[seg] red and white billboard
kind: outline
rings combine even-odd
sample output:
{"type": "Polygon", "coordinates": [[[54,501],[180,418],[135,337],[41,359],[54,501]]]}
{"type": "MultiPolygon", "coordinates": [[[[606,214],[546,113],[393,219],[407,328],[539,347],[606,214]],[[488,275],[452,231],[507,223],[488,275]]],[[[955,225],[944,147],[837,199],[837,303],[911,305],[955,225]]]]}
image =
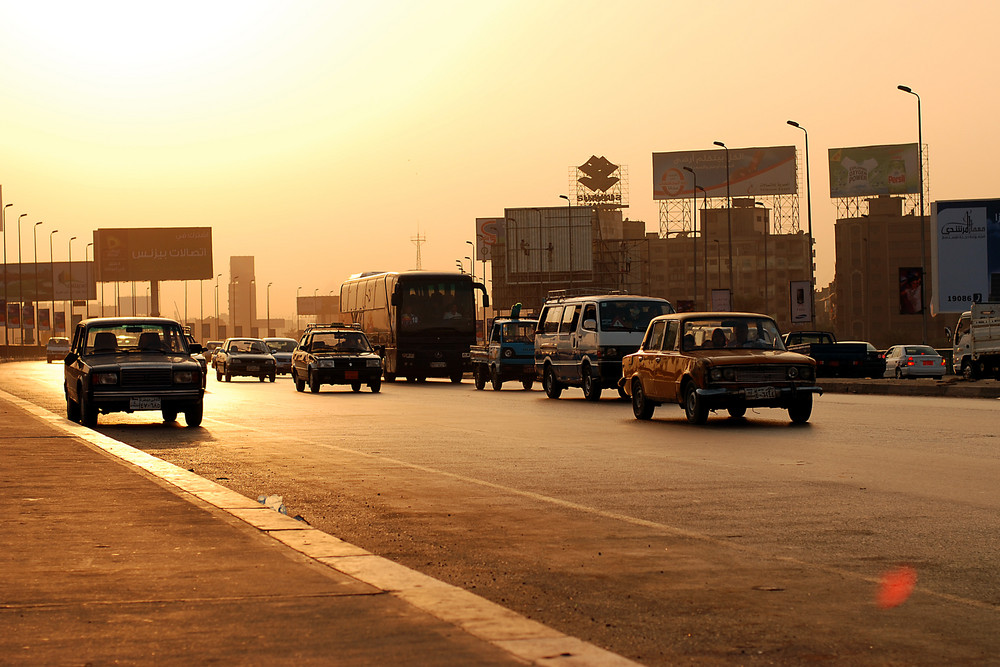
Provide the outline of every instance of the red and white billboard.
{"type": "Polygon", "coordinates": [[[193,280],[209,279],[214,278],[212,256],[212,229],[208,227],[190,227],[186,228],[145,228],[99,229],[94,232],[95,260],[97,267],[97,282],[107,282],[193,280]]]}
{"type": "MultiPolygon", "coordinates": [[[[708,197],[727,197],[727,151],[723,149],[712,150],[653,153],[653,200],[663,200],[693,198],[695,191],[695,178],[708,197]],[[695,171],[693,175],[685,167],[695,171]]],[[[794,146],[779,147],[733,148],[728,150],[728,173],[729,195],[736,197],[747,197],[792,194],[797,194],[796,155],[794,146]]]]}

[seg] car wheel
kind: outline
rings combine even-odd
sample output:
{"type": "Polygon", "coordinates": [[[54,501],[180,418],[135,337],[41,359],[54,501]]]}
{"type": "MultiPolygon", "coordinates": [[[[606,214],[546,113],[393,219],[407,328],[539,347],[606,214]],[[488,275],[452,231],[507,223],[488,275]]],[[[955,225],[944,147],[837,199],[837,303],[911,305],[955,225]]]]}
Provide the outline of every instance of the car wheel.
{"type": "Polygon", "coordinates": [[[731,417],[737,419],[742,418],[745,416],[747,409],[746,405],[737,405],[735,404],[728,407],[727,410],[731,417]]]}
{"type": "Polygon", "coordinates": [[[79,392],[80,400],[79,404],[80,410],[80,422],[83,426],[90,427],[95,427],[98,422],[98,411],[95,405],[87,398],[87,394],[81,388],[79,392]]]}
{"type": "Polygon", "coordinates": [[[805,423],[810,419],[813,402],[812,395],[807,393],[796,397],[792,404],[788,409],[789,417],[793,423],[805,423]]]}
{"type": "Polygon", "coordinates": [[[490,367],[490,377],[491,385],[493,390],[497,391],[501,390],[503,383],[499,371],[497,367],[490,367]]]}
{"type": "Polygon", "coordinates": [[[628,394],[622,386],[618,386],[617,389],[620,400],[627,401],[631,399],[628,394]]]}
{"type": "Polygon", "coordinates": [[[585,399],[589,401],[599,401],[602,391],[600,381],[594,378],[589,365],[585,365],[582,370],[582,387],[585,399]]]}
{"type": "Polygon", "coordinates": [[[560,396],[562,391],[562,387],[557,380],[551,365],[545,367],[543,375],[543,387],[547,396],[552,399],[558,399],[560,396]]]}
{"type": "Polygon", "coordinates": [[[706,424],[708,416],[708,409],[704,402],[699,396],[693,382],[689,382],[686,386],[684,392],[684,407],[687,420],[693,424],[706,424]]]}
{"type": "Polygon", "coordinates": [[[186,425],[190,428],[198,427],[202,423],[203,415],[203,402],[199,401],[197,404],[188,409],[184,412],[186,425]]]}
{"type": "Polygon", "coordinates": [[[355,382],[351,383],[351,388],[353,392],[360,392],[361,388],[361,383],[359,382],[355,382]]]}
{"type": "Polygon", "coordinates": [[[461,383],[464,373],[461,371],[454,371],[450,376],[450,381],[453,383],[461,383]]]}
{"type": "Polygon", "coordinates": [[[894,373],[896,379],[902,379],[902,371],[900,367],[896,366],[894,373]]]}
{"type": "Polygon", "coordinates": [[[267,376],[266,375],[262,375],[258,377],[260,382],[265,382],[267,376]]]}
{"type": "Polygon", "coordinates": [[[965,380],[976,380],[975,375],[972,366],[967,359],[962,361],[961,369],[962,375],[965,380]]]}
{"type": "Polygon", "coordinates": [[[217,368],[216,371],[217,381],[222,383],[223,379],[223,374],[220,369],[217,368]]]}
{"type": "Polygon", "coordinates": [[[319,393],[321,385],[318,375],[315,371],[311,371],[309,375],[309,388],[311,393],[319,393]]]}
{"type": "Polygon", "coordinates": [[[79,403],[71,399],[67,393],[66,398],[66,413],[67,419],[73,422],[79,422],[80,418],[80,410],[79,403]]]}
{"type": "Polygon", "coordinates": [[[635,418],[641,420],[648,420],[652,417],[655,407],[647,398],[642,387],[641,380],[635,378],[632,382],[632,390],[631,401],[635,418]]]}
{"type": "Polygon", "coordinates": [[[171,423],[176,421],[179,412],[175,409],[162,409],[162,415],[164,423],[171,423]]]}
{"type": "Polygon", "coordinates": [[[273,383],[274,382],[276,381],[276,375],[277,374],[273,373],[268,377],[269,381],[273,383]]]}
{"type": "Polygon", "coordinates": [[[477,364],[473,370],[473,377],[476,390],[484,390],[486,382],[486,377],[481,365],[477,364]]]}
{"type": "Polygon", "coordinates": [[[527,379],[522,380],[522,386],[524,390],[531,390],[533,386],[534,382],[532,379],[529,378],[527,379]]]}
{"type": "Polygon", "coordinates": [[[291,374],[296,391],[303,392],[305,388],[305,380],[298,377],[293,369],[292,374],[291,374]]]}
{"type": "Polygon", "coordinates": [[[381,386],[381,380],[379,377],[375,377],[369,385],[369,387],[372,393],[379,393],[381,386]]]}

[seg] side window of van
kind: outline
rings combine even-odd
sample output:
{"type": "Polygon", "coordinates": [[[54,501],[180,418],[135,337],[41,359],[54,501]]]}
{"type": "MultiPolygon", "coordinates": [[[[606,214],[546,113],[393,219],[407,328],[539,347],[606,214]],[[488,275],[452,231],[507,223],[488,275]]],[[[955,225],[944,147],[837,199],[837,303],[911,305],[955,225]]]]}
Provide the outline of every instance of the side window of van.
{"type": "Polygon", "coordinates": [[[564,308],[561,306],[555,306],[547,309],[542,325],[542,332],[547,334],[550,333],[558,333],[560,321],[564,308]]]}
{"type": "Polygon", "coordinates": [[[561,331],[564,333],[572,332],[576,330],[580,311],[580,305],[574,306],[566,306],[562,319],[562,324],[561,331]]]}
{"type": "Polygon", "coordinates": [[[588,321],[593,321],[594,325],[591,330],[596,330],[597,313],[596,304],[587,304],[584,308],[583,315],[584,328],[588,328],[586,325],[588,321]]]}

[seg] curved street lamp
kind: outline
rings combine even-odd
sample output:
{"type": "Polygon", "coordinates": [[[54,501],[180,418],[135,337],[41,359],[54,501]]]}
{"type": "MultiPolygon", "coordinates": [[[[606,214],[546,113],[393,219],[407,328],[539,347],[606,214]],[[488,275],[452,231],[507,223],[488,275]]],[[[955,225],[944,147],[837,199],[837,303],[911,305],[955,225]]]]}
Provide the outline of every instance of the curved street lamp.
{"type": "Polygon", "coordinates": [[[73,322],[73,287],[72,242],[78,237],[74,236],[69,239],[68,243],[69,285],[69,307],[67,327],[67,333],[72,332],[73,322]]]}
{"type": "Polygon", "coordinates": [[[921,246],[920,254],[921,276],[921,304],[922,326],[922,343],[927,345],[927,314],[925,294],[925,283],[926,277],[925,264],[926,242],[926,231],[924,201],[924,179],[923,174],[924,170],[922,150],[923,145],[922,134],[921,100],[919,95],[908,86],[898,85],[898,89],[916,97],[917,101],[918,131],[918,150],[919,186],[921,246]]]}
{"type": "MultiPolygon", "coordinates": [[[[6,311],[8,302],[7,281],[7,263],[6,240],[6,235],[5,214],[6,208],[11,207],[13,203],[9,203],[0,207],[0,229],[2,229],[3,239],[3,288],[4,292],[3,299],[3,307],[6,311]]],[[[9,324],[7,317],[7,311],[4,314],[4,344],[7,345],[9,344],[8,336],[9,324]]]]}
{"type": "Polygon", "coordinates": [[[56,284],[55,280],[54,269],[53,240],[54,234],[60,231],[56,229],[50,231],[50,276],[52,287],[52,294],[50,318],[50,336],[55,334],[55,288],[56,284]]]}
{"type": "Polygon", "coordinates": [[[273,282],[269,282],[266,287],[266,315],[267,321],[265,327],[267,337],[270,337],[271,333],[270,326],[269,296],[269,292],[273,282]]]}
{"type": "Polygon", "coordinates": [[[715,141],[714,144],[721,147],[725,150],[726,158],[726,178],[727,200],[727,228],[729,260],[729,278],[730,300],[730,307],[735,309],[735,286],[733,274],[733,255],[732,232],[732,208],[731,199],[730,170],[729,149],[722,141],[715,141]]]}
{"type": "Polygon", "coordinates": [[[223,275],[220,273],[216,275],[215,284],[215,305],[216,327],[216,339],[220,339],[220,323],[219,300],[219,279],[223,275]]]}
{"type": "Polygon", "coordinates": [[[806,129],[794,120],[788,120],[787,124],[802,130],[805,136],[806,191],[807,201],[807,227],[809,242],[809,248],[808,259],[810,271],[810,295],[811,311],[810,316],[811,320],[815,321],[815,283],[814,260],[813,256],[814,252],[814,241],[812,225],[810,171],[808,133],[806,129]]]}
{"type": "Polygon", "coordinates": [[[19,344],[23,346],[24,342],[23,299],[23,286],[21,246],[21,219],[29,214],[24,213],[19,215],[18,220],[18,272],[19,294],[18,304],[19,312],[18,318],[19,328],[19,344]]]}
{"type": "Polygon", "coordinates": [[[39,277],[37,255],[37,228],[44,223],[39,221],[33,224],[33,267],[34,295],[34,301],[33,308],[35,312],[35,316],[33,320],[32,333],[35,343],[38,344],[40,340],[39,331],[38,313],[39,283],[39,277]]]}
{"type": "Polygon", "coordinates": [[[699,187],[697,183],[697,175],[695,171],[688,166],[683,166],[683,170],[692,174],[693,180],[693,186],[692,190],[693,196],[692,226],[693,254],[693,301],[692,308],[697,311],[696,304],[698,296],[697,285],[697,190],[699,187]]]}

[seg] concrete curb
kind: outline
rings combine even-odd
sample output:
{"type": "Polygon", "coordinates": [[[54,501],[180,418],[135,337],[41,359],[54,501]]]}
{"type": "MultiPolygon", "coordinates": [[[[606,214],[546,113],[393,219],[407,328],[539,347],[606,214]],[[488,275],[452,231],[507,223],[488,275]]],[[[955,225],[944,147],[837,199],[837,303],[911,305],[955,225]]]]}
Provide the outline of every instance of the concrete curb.
{"type": "Polygon", "coordinates": [[[639,664],[628,659],[553,629],[460,588],[435,579],[367,551],[277,512],[228,488],[90,429],[68,421],[63,417],[1,390],[0,397],[73,436],[81,439],[121,460],[131,464],[176,487],[182,496],[187,495],[209,504],[245,522],[286,546],[324,565],[396,597],[427,613],[501,649],[530,664],[614,667],[639,664]]]}
{"type": "Polygon", "coordinates": [[[907,379],[900,380],[888,379],[819,378],[816,383],[827,393],[840,393],[909,396],[925,396],[992,399],[1000,398],[1000,381],[992,380],[983,380],[969,381],[953,375],[947,375],[941,380],[929,378],[907,379]]]}

